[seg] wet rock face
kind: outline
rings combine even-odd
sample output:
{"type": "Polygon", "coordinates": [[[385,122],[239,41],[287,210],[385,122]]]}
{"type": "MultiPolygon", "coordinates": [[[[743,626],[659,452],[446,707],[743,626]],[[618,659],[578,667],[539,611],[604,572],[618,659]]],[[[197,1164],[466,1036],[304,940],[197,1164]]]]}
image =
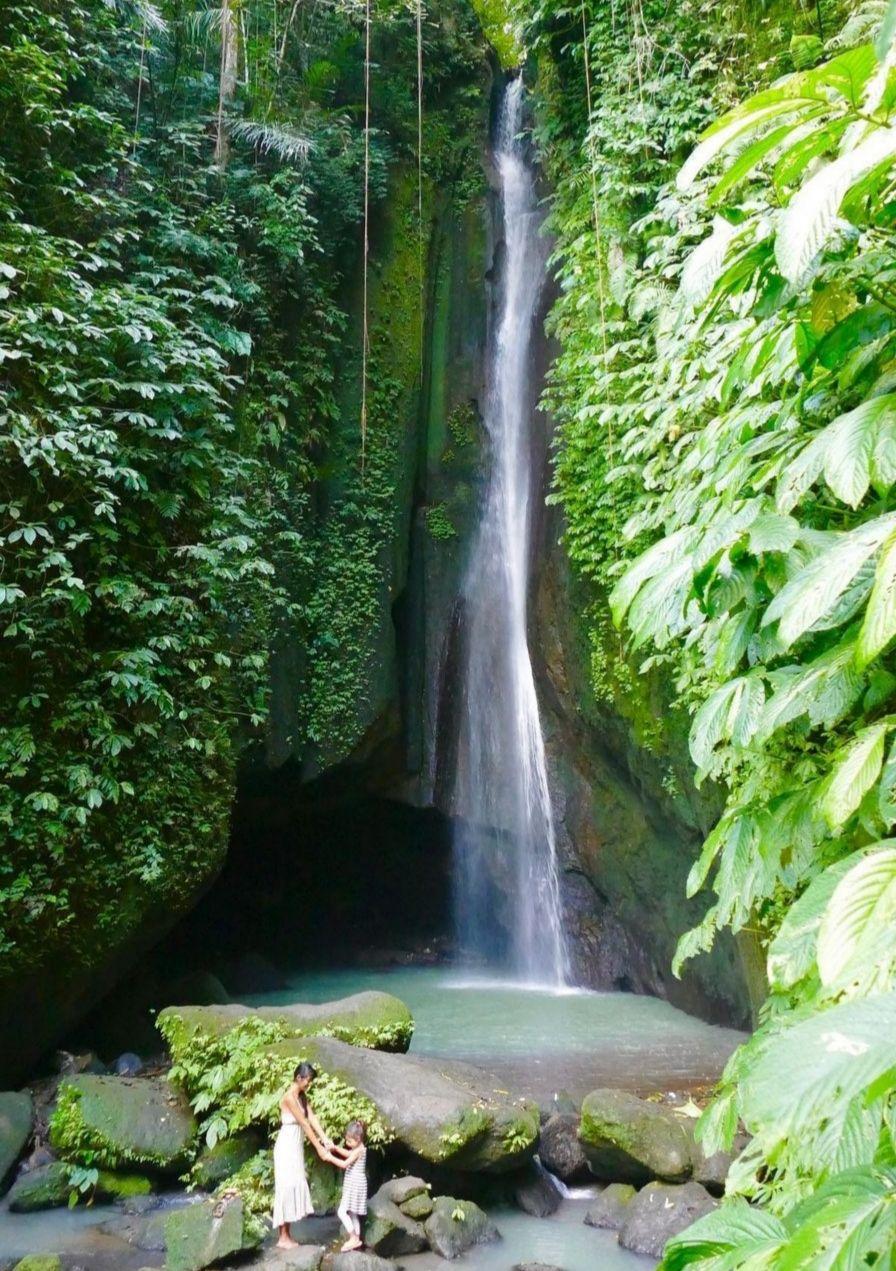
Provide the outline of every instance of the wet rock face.
{"type": "Polygon", "coordinates": [[[2,1091],[0,1095],[0,1194],[4,1189],[4,1183],[10,1175],[13,1167],[25,1149],[32,1133],[33,1109],[32,1100],[28,1092],[2,1091]]]}
{"type": "Polygon", "coordinates": [[[666,1243],[671,1237],[678,1234],[698,1219],[716,1208],[718,1204],[700,1184],[692,1181],[679,1186],[654,1182],[643,1188],[628,1206],[625,1221],[619,1233],[619,1242],[624,1248],[657,1258],[661,1257],[666,1243]]]}
{"type": "Polygon", "coordinates": [[[668,1109],[641,1099],[624,1091],[607,1089],[593,1092],[584,1100],[579,1134],[591,1172],[599,1179],[640,1184],[656,1178],[677,1182],[686,1180],[692,1173],[693,1140],[675,1113],[668,1109]]]}
{"type": "Polygon", "coordinates": [[[612,1183],[605,1188],[591,1205],[585,1217],[585,1224],[602,1229],[619,1230],[625,1221],[629,1207],[636,1194],[636,1188],[630,1184],[612,1183]]]}
{"type": "MultiPolygon", "coordinates": [[[[397,1144],[428,1163],[464,1172],[504,1173],[519,1167],[533,1155],[538,1131],[538,1109],[533,1103],[495,1092],[489,1074],[469,1064],[365,1049],[320,1037],[300,1040],[301,1053],[326,1072],[338,1077],[370,1098],[394,1133],[397,1144]]],[[[271,1045],[263,1052],[280,1057],[291,1054],[297,1043],[286,1041],[271,1045]]]]}
{"type": "Polygon", "coordinates": [[[200,1271],[224,1259],[254,1249],[260,1241],[247,1227],[241,1198],[234,1197],[224,1201],[211,1201],[185,1206],[169,1215],[165,1223],[166,1271],[200,1271]]]}
{"type": "Polygon", "coordinates": [[[454,1260],[476,1246],[499,1238],[499,1231],[479,1207],[470,1201],[463,1201],[450,1197],[439,1197],[435,1199],[433,1212],[425,1222],[425,1230],[431,1249],[445,1259],[454,1260]]]}
{"type": "Polygon", "coordinates": [[[579,1116],[575,1114],[558,1114],[549,1118],[541,1128],[538,1147],[538,1155],[546,1169],[566,1183],[582,1179],[588,1176],[588,1164],[584,1149],[578,1137],[579,1116]]]}
{"type": "Polygon", "coordinates": [[[52,1145],[63,1154],[72,1147],[93,1151],[96,1164],[111,1169],[117,1169],[122,1161],[165,1174],[177,1173],[188,1164],[189,1152],[197,1132],[197,1125],[185,1097],[164,1078],[125,1078],[84,1074],[63,1080],[59,1088],[60,1105],[51,1124],[52,1145]]]}

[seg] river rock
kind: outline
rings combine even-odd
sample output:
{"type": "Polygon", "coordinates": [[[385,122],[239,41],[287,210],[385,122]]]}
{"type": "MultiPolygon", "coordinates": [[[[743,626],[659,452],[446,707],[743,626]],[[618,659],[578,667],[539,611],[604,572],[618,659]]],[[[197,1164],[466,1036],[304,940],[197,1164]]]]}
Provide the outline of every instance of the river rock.
{"type": "Polygon", "coordinates": [[[432,1213],[433,1206],[432,1197],[426,1192],[412,1197],[399,1206],[402,1213],[421,1222],[432,1213]]]}
{"type": "Polygon", "coordinates": [[[10,1190],[8,1202],[11,1211],[17,1213],[27,1213],[67,1206],[72,1191],[69,1168],[66,1164],[56,1161],[22,1174],[18,1177],[10,1190]]]}
{"type": "MultiPolygon", "coordinates": [[[[308,1038],[301,1041],[301,1052],[327,1073],[333,1074],[368,1097],[394,1132],[397,1143],[427,1162],[464,1172],[476,1171],[503,1172],[520,1166],[533,1155],[539,1122],[537,1106],[525,1100],[516,1101],[495,1087],[494,1079],[475,1066],[464,1063],[364,1049],[327,1038],[308,1038]]],[[[295,1042],[285,1041],[266,1048],[266,1053],[278,1057],[298,1056],[295,1042]]]]}
{"type": "Polygon", "coordinates": [[[254,1129],[247,1129],[228,1138],[222,1139],[215,1143],[214,1147],[203,1147],[193,1167],[192,1174],[193,1179],[198,1186],[207,1191],[213,1190],[238,1170],[263,1147],[262,1135],[254,1129]]]}
{"type": "Polygon", "coordinates": [[[260,1243],[259,1238],[248,1226],[241,1197],[232,1197],[225,1200],[212,1200],[182,1207],[170,1214],[165,1223],[166,1271],[199,1271],[228,1257],[253,1249],[260,1243]]]}
{"type": "Polygon", "coordinates": [[[597,1178],[608,1181],[625,1181],[638,1184],[654,1179],[677,1182],[687,1179],[692,1171],[692,1137],[671,1109],[641,1099],[629,1092],[613,1089],[600,1089],[589,1094],[583,1104],[579,1135],[591,1171],[597,1178]]]}
{"type": "Polygon", "coordinates": [[[435,1199],[433,1211],[424,1225],[431,1249],[445,1259],[454,1260],[475,1246],[497,1240],[500,1236],[499,1231],[484,1212],[475,1203],[442,1196],[435,1199]]]}
{"type": "Polygon", "coordinates": [[[625,1221],[619,1233],[619,1244],[634,1252],[661,1258],[666,1241],[717,1207],[717,1203],[701,1185],[693,1181],[680,1185],[673,1185],[657,1182],[650,1183],[639,1192],[628,1206],[625,1221]]]}
{"type": "Polygon", "coordinates": [[[51,1254],[29,1254],[14,1264],[13,1271],[62,1271],[62,1262],[59,1255],[51,1254]]]}
{"type": "Polygon", "coordinates": [[[549,1118],[541,1128],[538,1147],[538,1155],[545,1168],[565,1182],[571,1182],[588,1175],[588,1163],[583,1146],[578,1137],[579,1114],[555,1114],[549,1118]]]}
{"type": "Polygon", "coordinates": [[[275,1246],[267,1250],[263,1256],[240,1264],[244,1271],[319,1271],[326,1251],[323,1245],[301,1245],[289,1251],[278,1250],[275,1246]]]}
{"type": "Polygon", "coordinates": [[[64,1158],[78,1161],[85,1150],[93,1153],[92,1163],[114,1170],[123,1162],[163,1173],[178,1173],[187,1165],[191,1146],[196,1135],[196,1123],[185,1097],[164,1078],[126,1078],[85,1074],[63,1080],[59,1090],[59,1105],[51,1123],[51,1142],[64,1158]]]}
{"type": "Polygon", "coordinates": [[[534,1165],[519,1179],[514,1188],[514,1200],[518,1208],[531,1216],[541,1218],[549,1216],[559,1208],[561,1201],[561,1194],[547,1173],[534,1165]]]}
{"type": "Polygon", "coordinates": [[[119,1076],[133,1077],[139,1075],[143,1070],[145,1066],[140,1056],[133,1052],[124,1052],[117,1057],[112,1065],[113,1072],[119,1076]]]}
{"type": "Polygon", "coordinates": [[[386,1181],[379,1190],[379,1194],[384,1196],[403,1209],[407,1203],[422,1195],[428,1197],[430,1185],[421,1178],[409,1175],[393,1178],[386,1181]]]}
{"type": "Polygon", "coordinates": [[[635,1187],[629,1184],[612,1183],[605,1188],[589,1207],[584,1220],[587,1225],[599,1228],[617,1230],[623,1225],[631,1202],[637,1193],[635,1187]]]}
{"type": "Polygon", "coordinates": [[[357,1046],[368,1046],[391,1051],[407,1051],[413,1031],[413,1017],[405,1004],[390,994],[367,990],[333,1002],[321,1004],[299,1004],[254,1008],[238,1004],[168,1006],[159,1013],[158,1021],[170,1043],[173,1056],[177,1059],[186,1043],[205,1038],[212,1040],[224,1035],[243,1019],[253,1018],[284,1023],[293,1037],[304,1037],[325,1033],[357,1046]]]}
{"type": "Polygon", "coordinates": [[[364,1242],[374,1253],[386,1257],[418,1253],[427,1248],[428,1242],[422,1223],[405,1214],[388,1195],[388,1184],[368,1200],[368,1212],[364,1227],[364,1242]]]}
{"type": "Polygon", "coordinates": [[[323,1271],[401,1271],[399,1264],[371,1253],[354,1251],[344,1253],[340,1252],[325,1257],[321,1265],[323,1271]]]}
{"type": "Polygon", "coordinates": [[[0,1195],[4,1189],[3,1184],[26,1147],[32,1131],[33,1107],[31,1096],[27,1092],[7,1091],[0,1091],[0,1195]]]}

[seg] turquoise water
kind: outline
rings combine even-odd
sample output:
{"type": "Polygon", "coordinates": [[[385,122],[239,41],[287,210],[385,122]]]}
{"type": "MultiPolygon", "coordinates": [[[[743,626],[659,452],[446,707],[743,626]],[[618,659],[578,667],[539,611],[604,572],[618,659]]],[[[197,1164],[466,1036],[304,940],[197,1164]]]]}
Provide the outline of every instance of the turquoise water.
{"type": "Polygon", "coordinates": [[[319,1003],[370,988],[391,992],[407,1003],[416,1018],[412,1050],[416,1054],[463,1058],[518,1077],[532,1097],[543,1098],[549,1085],[566,1088],[578,1098],[602,1083],[637,1088],[679,1088],[715,1080],[734,1047],[743,1039],[740,1033],[705,1023],[656,998],[631,994],[578,991],[560,994],[483,980],[462,979],[455,970],[440,968],[353,969],[305,972],[289,978],[289,990],[252,997],[252,1003],[273,1005],[299,1001],[319,1003]]]}

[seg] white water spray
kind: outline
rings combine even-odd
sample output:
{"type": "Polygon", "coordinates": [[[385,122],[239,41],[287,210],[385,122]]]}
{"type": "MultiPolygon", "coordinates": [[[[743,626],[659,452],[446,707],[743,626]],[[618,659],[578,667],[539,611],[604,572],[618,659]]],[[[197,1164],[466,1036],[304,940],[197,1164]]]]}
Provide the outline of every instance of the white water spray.
{"type": "Polygon", "coordinates": [[[561,988],[567,983],[568,967],[561,918],[554,828],[538,704],[527,642],[527,605],[532,524],[534,387],[531,375],[533,328],[546,270],[546,245],[542,236],[532,168],[520,137],[523,103],[523,82],[519,77],[506,87],[501,105],[494,156],[499,177],[505,249],[497,323],[490,340],[485,421],[491,449],[491,469],[465,587],[466,657],[458,755],[458,810],[461,816],[456,843],[456,912],[461,946],[492,962],[500,949],[511,973],[526,982],[561,988]],[[501,893],[502,924],[510,931],[510,946],[496,938],[495,884],[501,893]]]}

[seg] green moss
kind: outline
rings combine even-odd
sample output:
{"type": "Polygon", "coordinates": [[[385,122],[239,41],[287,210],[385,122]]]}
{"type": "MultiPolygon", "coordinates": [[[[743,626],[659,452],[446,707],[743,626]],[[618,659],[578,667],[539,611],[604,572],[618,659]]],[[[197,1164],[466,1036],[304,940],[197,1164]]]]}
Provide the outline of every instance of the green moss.
{"type": "Polygon", "coordinates": [[[186,1107],[164,1080],[84,1076],[66,1079],[60,1086],[56,1108],[50,1122],[50,1141],[63,1159],[85,1166],[114,1171],[136,1166],[162,1172],[176,1172],[188,1163],[197,1125],[186,1107]]]}
{"type": "Polygon", "coordinates": [[[427,531],[432,538],[438,541],[444,541],[457,537],[457,530],[450,518],[445,502],[426,508],[426,525],[427,531]]]}

